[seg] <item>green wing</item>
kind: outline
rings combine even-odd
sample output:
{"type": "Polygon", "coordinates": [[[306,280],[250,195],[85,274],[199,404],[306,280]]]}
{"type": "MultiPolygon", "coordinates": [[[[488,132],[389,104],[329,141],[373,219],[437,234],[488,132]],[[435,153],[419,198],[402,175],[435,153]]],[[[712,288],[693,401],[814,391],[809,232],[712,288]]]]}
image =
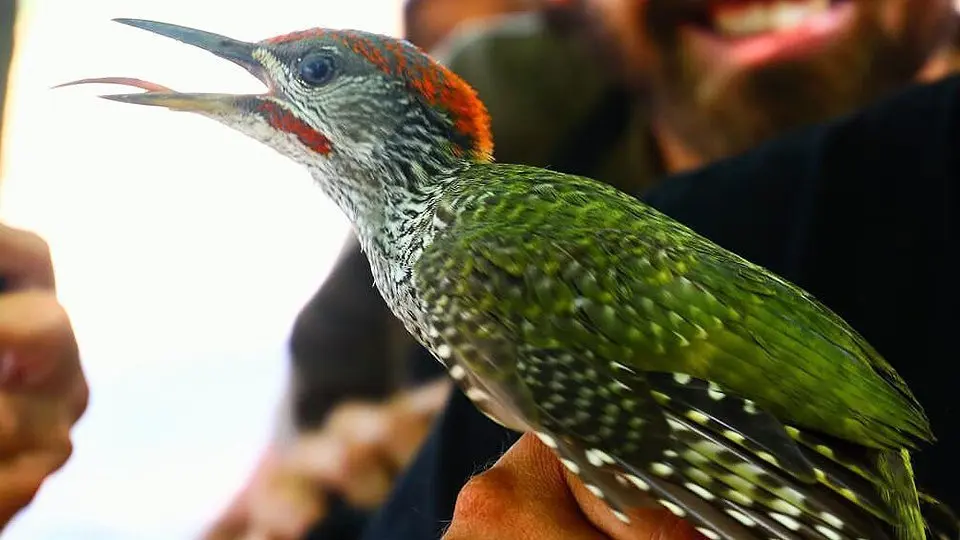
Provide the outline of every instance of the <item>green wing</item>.
{"type": "MultiPolygon", "coordinates": [[[[890,476],[878,468],[876,449],[893,451],[931,437],[922,411],[894,371],[842,320],[799,289],[711,243],[627,196],[594,181],[518,167],[497,166],[502,181],[483,183],[468,177],[457,187],[439,211],[455,218],[440,232],[415,267],[416,286],[429,310],[428,321],[473,376],[490,383],[533,428],[557,440],[564,454],[582,469],[583,450],[612,449],[613,461],[638,474],[635,464],[651,464],[651,453],[699,448],[713,462],[712,482],[724,483],[723,473],[746,463],[764,470],[772,485],[751,488],[750,496],[762,499],[796,481],[811,482],[814,476],[884,521],[895,522],[884,486],[890,476]],[[675,428],[693,417],[698,440],[682,440],[675,428]],[[731,435],[741,453],[730,454],[730,439],[719,444],[709,433],[731,435]],[[730,398],[713,403],[704,396],[717,394],[730,398]],[[626,439],[631,432],[642,433],[642,441],[626,439]],[[633,428],[622,422],[631,418],[640,425],[633,428]],[[718,443],[724,452],[706,451],[718,443]]],[[[916,497],[911,484],[894,487],[894,499],[916,497]]],[[[679,462],[660,461],[675,473],[685,467],[682,454],[679,462]]],[[[810,498],[841,513],[829,498],[810,498]]],[[[652,483],[647,469],[644,485],[652,483]]]]}
{"type": "MultiPolygon", "coordinates": [[[[522,343],[591,350],[606,359],[643,371],[681,372],[714,382],[757,402],[784,421],[860,444],[881,448],[912,447],[915,439],[932,440],[929,425],[919,405],[896,373],[849,325],[797,287],[723,249],[625,194],[594,181],[529,168],[497,165],[502,181],[486,185],[465,177],[464,184],[482,184],[483,193],[460,209],[461,222],[439,237],[421,260],[421,270],[432,264],[453,265],[443,277],[454,285],[464,309],[479,310],[507,326],[522,343]]],[[[456,200],[469,200],[469,193],[457,193],[456,200]]],[[[421,278],[422,286],[431,287],[431,280],[421,278]]]]}
{"type": "Polygon", "coordinates": [[[723,325],[709,343],[717,348],[717,356],[732,356],[750,365],[744,367],[748,380],[725,382],[741,393],[753,388],[755,398],[779,417],[803,427],[827,433],[852,442],[879,448],[914,447],[916,440],[929,442],[933,438],[925,415],[913,395],[891,366],[854,330],[839,317],[808,294],[765,270],[731,253],[719,250],[704,239],[693,237],[686,245],[690,270],[684,277],[692,282],[686,295],[679,293],[663,303],[666,309],[683,309],[683,305],[718,305],[726,307],[727,315],[717,314],[723,325]]]}

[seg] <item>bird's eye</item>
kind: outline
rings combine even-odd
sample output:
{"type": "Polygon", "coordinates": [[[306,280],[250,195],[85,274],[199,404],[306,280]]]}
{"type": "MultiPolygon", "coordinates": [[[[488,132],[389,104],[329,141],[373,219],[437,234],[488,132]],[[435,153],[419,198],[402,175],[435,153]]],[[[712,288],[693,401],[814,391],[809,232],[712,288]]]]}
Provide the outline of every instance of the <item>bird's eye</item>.
{"type": "Polygon", "coordinates": [[[335,68],[333,58],[326,54],[318,53],[313,53],[306,56],[300,61],[299,68],[300,78],[305,82],[311,85],[318,86],[325,84],[332,78],[335,68]]]}

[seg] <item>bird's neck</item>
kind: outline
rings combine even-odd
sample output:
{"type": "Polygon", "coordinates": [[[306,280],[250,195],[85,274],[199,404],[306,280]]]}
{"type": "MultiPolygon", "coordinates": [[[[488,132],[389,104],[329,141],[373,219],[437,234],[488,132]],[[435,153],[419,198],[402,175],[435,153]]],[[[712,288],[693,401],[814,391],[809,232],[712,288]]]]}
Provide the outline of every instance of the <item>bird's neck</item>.
{"type": "Polygon", "coordinates": [[[432,241],[432,225],[433,213],[437,202],[460,170],[472,166],[473,162],[439,151],[425,153],[422,147],[416,149],[387,150],[367,161],[343,161],[335,171],[319,167],[310,169],[326,193],[341,209],[352,223],[363,249],[368,255],[377,285],[389,302],[397,293],[397,288],[407,286],[404,282],[422,250],[432,241]]]}
{"type": "Polygon", "coordinates": [[[409,226],[427,209],[423,206],[439,195],[458,171],[470,166],[473,160],[461,158],[439,148],[424,152],[424,146],[412,148],[400,146],[380,149],[371,154],[338,161],[332,169],[327,162],[309,167],[314,177],[326,193],[341,209],[357,230],[358,234],[371,240],[379,239],[392,240],[397,238],[380,238],[409,226]]]}

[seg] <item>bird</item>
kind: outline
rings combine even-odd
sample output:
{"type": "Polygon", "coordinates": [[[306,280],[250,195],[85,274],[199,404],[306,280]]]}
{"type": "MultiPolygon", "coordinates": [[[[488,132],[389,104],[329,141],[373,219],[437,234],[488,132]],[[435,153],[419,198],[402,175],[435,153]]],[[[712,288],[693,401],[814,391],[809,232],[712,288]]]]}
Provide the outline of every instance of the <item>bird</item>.
{"type": "Polygon", "coordinates": [[[376,288],[404,327],[427,348],[480,411],[507,428],[535,434],[623,522],[637,505],[656,504],[687,520],[707,539],[911,540],[958,537],[958,523],[951,510],[917,489],[911,466],[912,452],[936,441],[922,407],[895,369],[852,327],[808,292],[713,242],[634,197],[598,181],[545,169],[494,161],[489,113],[473,87],[406,40],[357,30],[313,28],[251,43],[171,23],[134,19],[115,21],[198,47],[247,70],[267,87],[259,94],[187,93],[128,76],[91,78],[64,84],[122,84],[144,91],[105,95],[105,99],[202,115],[253,138],[303,166],[351,222],[370,263],[376,288]]]}

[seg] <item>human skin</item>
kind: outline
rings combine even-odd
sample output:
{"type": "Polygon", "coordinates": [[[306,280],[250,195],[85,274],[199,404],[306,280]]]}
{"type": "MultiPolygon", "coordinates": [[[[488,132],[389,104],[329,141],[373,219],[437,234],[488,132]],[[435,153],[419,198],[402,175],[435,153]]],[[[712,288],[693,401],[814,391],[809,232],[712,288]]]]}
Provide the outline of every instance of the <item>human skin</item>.
{"type": "Polygon", "coordinates": [[[926,64],[939,60],[937,54],[949,46],[957,20],[950,0],[850,0],[835,7],[837,21],[822,39],[791,43],[788,31],[758,47],[756,41],[720,39],[714,33],[690,22],[706,2],[667,0],[585,0],[584,12],[602,31],[597,33],[615,54],[623,77],[648,93],[656,119],[654,127],[670,173],[697,167],[747,150],[786,131],[850,112],[920,77],[926,64]]]}
{"type": "Polygon", "coordinates": [[[686,540],[703,538],[689,524],[653,504],[649,508],[635,509],[629,512],[632,524],[628,525],[618,520],[604,503],[588,491],[580,480],[559,463],[552,451],[532,435],[526,434],[505,453],[492,467],[468,481],[459,494],[451,524],[443,538],[447,540],[478,540],[488,538],[538,540],[570,539],[581,540],[686,540]]]}
{"type": "Polygon", "coordinates": [[[89,391],[81,368],[77,343],[67,314],[57,300],[53,270],[47,245],[36,235],[0,224],[0,274],[5,280],[4,292],[0,292],[0,532],[15,515],[32,501],[46,479],[65,464],[72,452],[71,430],[86,409],[89,391]]]}

